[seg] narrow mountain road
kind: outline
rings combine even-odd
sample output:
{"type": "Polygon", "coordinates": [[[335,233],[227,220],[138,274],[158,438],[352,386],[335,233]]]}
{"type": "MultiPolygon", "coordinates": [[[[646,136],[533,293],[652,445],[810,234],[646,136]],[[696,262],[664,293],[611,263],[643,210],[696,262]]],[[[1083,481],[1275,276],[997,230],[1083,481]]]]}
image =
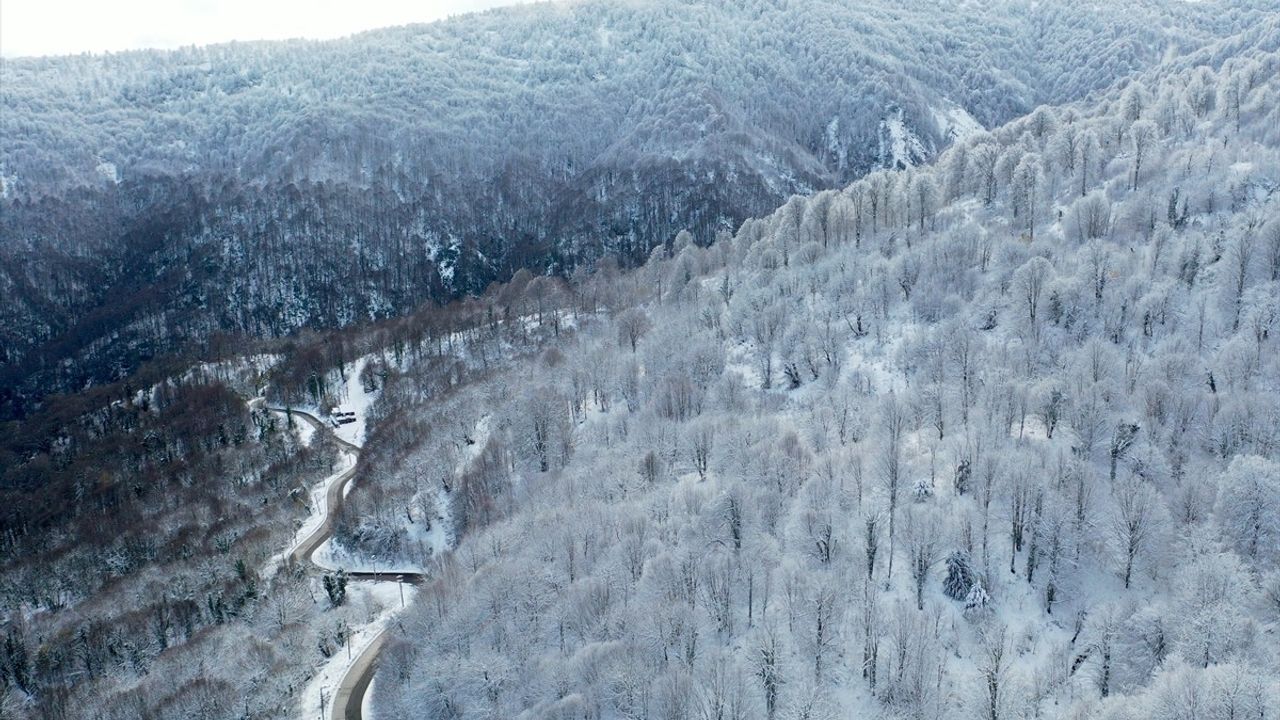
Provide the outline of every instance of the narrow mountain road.
{"type": "MultiPolygon", "coordinates": [[[[378,656],[387,639],[387,630],[383,629],[367,645],[347,670],[334,692],[330,716],[332,720],[363,720],[362,711],[363,700],[376,670],[378,656]]],[[[324,515],[319,526],[295,546],[289,556],[290,560],[307,568],[310,573],[322,574],[331,571],[314,563],[313,554],[324,542],[332,537],[337,514],[345,497],[345,489],[355,474],[356,463],[350,468],[332,481],[326,491],[324,515]]],[[[292,413],[313,426],[317,432],[325,433],[341,447],[358,459],[361,448],[337,436],[326,423],[312,414],[294,409],[267,407],[271,411],[285,414],[292,413]]],[[[420,573],[404,573],[349,571],[347,575],[349,581],[376,581],[420,584],[426,577],[420,573]]]]}
{"type": "Polygon", "coordinates": [[[332,703],[334,720],[363,720],[362,715],[363,700],[372,681],[378,656],[388,637],[388,632],[384,628],[360,654],[339,683],[334,694],[332,703]]]}

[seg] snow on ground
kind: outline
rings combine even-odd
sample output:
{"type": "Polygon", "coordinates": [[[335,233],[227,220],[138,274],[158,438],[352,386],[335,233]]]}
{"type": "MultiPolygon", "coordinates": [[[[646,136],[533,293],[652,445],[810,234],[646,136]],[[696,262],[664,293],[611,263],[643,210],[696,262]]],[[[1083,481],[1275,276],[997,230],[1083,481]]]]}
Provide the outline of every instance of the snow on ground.
{"type": "Polygon", "coordinates": [[[358,446],[364,444],[368,411],[376,397],[376,393],[366,392],[360,378],[371,356],[366,355],[355,361],[345,379],[341,404],[334,408],[334,412],[355,412],[355,422],[338,426],[333,430],[339,438],[358,446]]]}
{"type": "Polygon", "coordinates": [[[347,605],[356,611],[356,618],[351,620],[350,653],[346,647],[340,648],[319,667],[303,692],[298,717],[309,719],[331,716],[330,703],[339,685],[356,659],[388,626],[401,608],[401,591],[405,607],[410,603],[416,588],[411,585],[392,582],[354,582],[347,585],[347,605]],[[357,624],[356,619],[364,621],[357,624]]]}
{"type": "Polygon", "coordinates": [[[330,486],[355,464],[355,454],[343,452],[340,456],[340,460],[330,475],[310,488],[310,513],[295,532],[292,540],[287,548],[268,559],[261,570],[261,574],[268,579],[274,576],[278,568],[295,550],[301,542],[312,534],[322,523],[327,513],[327,494],[330,486]]]}
{"type": "Polygon", "coordinates": [[[113,163],[105,161],[101,161],[95,168],[96,172],[104,179],[110,183],[118,185],[121,181],[121,176],[118,167],[113,163]]]}
{"type": "Polygon", "coordinates": [[[941,108],[932,108],[931,111],[942,135],[951,142],[960,142],[972,136],[985,131],[984,127],[962,107],[953,103],[946,102],[941,108]]]}
{"type": "Polygon", "coordinates": [[[257,380],[279,362],[282,356],[274,353],[261,353],[250,356],[233,358],[214,362],[201,361],[190,367],[181,377],[181,382],[190,382],[205,378],[212,378],[231,384],[254,385],[253,391],[257,391],[257,380]]]}
{"type": "Polygon", "coordinates": [[[423,568],[416,564],[405,560],[388,560],[373,558],[353,552],[335,542],[331,538],[320,545],[311,556],[313,564],[327,570],[336,570],[341,569],[347,572],[410,573],[417,574],[423,572],[423,568]]]}
{"type": "MultiPolygon", "coordinates": [[[[340,439],[360,447],[365,442],[368,412],[377,397],[377,391],[367,393],[360,378],[373,354],[358,358],[353,362],[343,381],[342,387],[338,393],[339,404],[332,408],[332,415],[327,416],[317,406],[308,404],[294,406],[290,409],[309,414],[329,424],[335,435],[340,439]],[[338,413],[355,412],[354,421],[334,427],[331,418],[338,413]]],[[[309,443],[315,428],[299,428],[300,438],[305,444],[309,443]]]]}
{"type": "MultiPolygon", "coordinates": [[[[763,374],[756,368],[759,361],[755,355],[757,351],[746,343],[731,344],[727,349],[725,364],[725,374],[736,373],[742,380],[743,384],[747,387],[760,388],[763,384],[763,374]]],[[[781,370],[774,368],[776,372],[781,370]]]]}
{"type": "Polygon", "coordinates": [[[372,699],[375,691],[374,689],[377,682],[377,677],[375,673],[366,689],[365,695],[362,699],[361,714],[362,720],[372,720],[375,716],[373,708],[372,699]]]}
{"type": "MultiPolygon", "coordinates": [[[[448,498],[436,489],[432,489],[434,505],[434,520],[429,531],[415,533],[415,529],[424,527],[420,522],[410,529],[410,538],[422,546],[430,548],[433,557],[448,550],[454,535],[452,519],[450,514],[448,498]]],[[[464,445],[455,465],[453,476],[458,477],[467,470],[480,454],[488,443],[491,431],[491,416],[487,414],[477,420],[469,436],[472,441],[470,445],[464,445]]],[[[415,497],[414,506],[420,505],[415,497]]]]}
{"type": "Polygon", "coordinates": [[[295,418],[294,423],[294,428],[297,433],[299,441],[304,447],[311,447],[317,429],[313,424],[305,420],[299,418],[295,418]]]}
{"type": "Polygon", "coordinates": [[[919,138],[905,123],[902,110],[897,107],[890,116],[880,122],[880,144],[879,153],[881,166],[887,168],[911,168],[928,158],[927,150],[919,138]]]}
{"type": "MultiPolygon", "coordinates": [[[[246,396],[254,396],[247,402],[251,408],[259,406],[264,402],[264,398],[255,396],[261,391],[257,380],[279,361],[280,356],[276,354],[257,354],[252,356],[240,357],[214,362],[200,361],[193,364],[177,375],[136,391],[132,399],[135,404],[149,403],[154,406],[158,403],[158,394],[162,386],[205,382],[216,380],[234,388],[246,396]]],[[[122,400],[113,400],[110,405],[117,408],[123,404],[122,400]]]]}

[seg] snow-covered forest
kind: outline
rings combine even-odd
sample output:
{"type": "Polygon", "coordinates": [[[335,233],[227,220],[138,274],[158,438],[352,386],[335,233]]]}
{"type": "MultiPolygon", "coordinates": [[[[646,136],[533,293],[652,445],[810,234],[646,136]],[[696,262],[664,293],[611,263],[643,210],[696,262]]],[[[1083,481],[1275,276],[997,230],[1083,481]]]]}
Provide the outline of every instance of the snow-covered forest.
{"type": "Polygon", "coordinates": [[[523,7],[324,42],[242,43],[174,51],[1,60],[0,115],[0,306],[0,418],[22,417],[46,394],[122,379],[148,359],[231,337],[283,336],[308,327],[340,327],[403,315],[423,303],[474,293],[522,268],[564,275],[605,255],[632,266],[685,228],[702,244],[800,193],[841,186],[874,167],[925,162],[957,138],[1012,120],[1041,104],[1075,101],[1162,60],[1257,24],[1272,2],[966,3],[943,9],[933,2],[704,2],[596,0],[523,7]]]}
{"type": "MultiPolygon", "coordinates": [[[[47,174],[19,173],[0,225],[55,238],[66,218],[37,222],[40,207],[95,204],[132,181],[163,253],[184,242],[162,214],[177,165],[231,162],[256,180],[243,205],[271,205],[276,182],[341,228],[342,247],[255,235],[253,212],[226,213],[218,250],[182,250],[165,261],[148,314],[174,296],[225,315],[157,311],[116,331],[110,313],[89,319],[119,380],[26,406],[0,435],[0,719],[351,717],[336,699],[367,651],[377,655],[362,717],[386,719],[740,720],[933,719],[1266,720],[1280,713],[1280,8],[1268,4],[1144,3],[937,8],[810,2],[677,4],[588,1],[511,9],[324,43],[282,43],[4,63],[22,69],[3,101],[40,96],[103,108],[78,121],[75,142],[24,131],[25,149],[4,145],[7,174],[23,151],[48,153],[47,174]],[[423,176],[442,199],[518,156],[533,160],[499,192],[535,193],[539,172],[577,178],[661,155],[678,176],[717,156],[716,193],[755,199],[698,227],[679,187],[666,189],[683,214],[640,229],[624,253],[602,233],[572,263],[514,262],[450,302],[391,301],[356,282],[316,321],[295,271],[337,282],[339,255],[404,274],[382,287],[444,285],[435,264],[444,245],[365,245],[380,222],[415,223],[398,203],[423,176]],[[135,112],[139,122],[184,122],[189,144],[167,148],[113,133],[110,183],[81,173],[81,142],[135,112]],[[252,295],[214,256],[292,256],[295,269],[250,280],[282,304],[268,311],[200,293],[218,283],[252,295]],[[161,85],[200,64],[186,94],[123,95],[148,77],[161,85]],[[332,108],[296,138],[291,107],[332,108]],[[166,354],[161,334],[201,348],[200,362],[166,354]],[[132,370],[117,344],[160,357],[132,370]],[[763,147],[770,173],[734,164],[763,147]],[[236,99],[219,67],[252,79],[236,99]],[[379,572],[413,579],[407,601],[379,572]],[[618,138],[581,130],[614,117],[618,138]],[[487,84],[455,84],[498,62],[487,84]],[[332,76],[315,78],[313,57],[331,57],[332,76]],[[199,138],[237,112],[211,147],[199,138]]],[[[21,240],[2,250],[44,273],[42,242],[21,240]]],[[[0,314],[5,334],[41,313],[33,303],[0,314]]],[[[552,224],[529,228],[554,245],[567,237],[552,224]]],[[[57,371],[84,384],[85,372],[62,360],[57,371]]],[[[22,122],[48,123],[51,99],[22,122]]],[[[202,189],[186,199],[222,215],[202,189]]],[[[656,188],[625,179],[640,200],[656,188]]]]}
{"type": "Polygon", "coordinates": [[[589,293],[566,311],[577,330],[560,347],[501,379],[501,402],[470,401],[489,415],[491,448],[452,483],[483,481],[500,518],[470,529],[407,616],[376,686],[378,717],[734,718],[951,717],[1263,718],[1276,714],[1280,659],[1280,375],[1275,330],[1280,317],[1280,217],[1275,200],[1280,162],[1280,26],[1273,22],[1225,44],[1147,73],[1094,102],[1045,109],[953,148],[930,168],[873,174],[839,191],[798,198],[706,249],[682,239],[612,286],[604,314],[589,293]]]}
{"type": "Polygon", "coordinates": [[[673,156],[684,162],[721,153],[736,154],[757,143],[758,161],[779,163],[772,181],[783,188],[831,170],[847,180],[876,164],[876,129],[890,106],[898,106],[929,149],[945,144],[944,98],[991,127],[1042,103],[1074,100],[1162,59],[1166,52],[1193,48],[1247,26],[1270,8],[1266,3],[1202,4],[1135,3],[1030,7],[1022,3],[964,4],[942,13],[932,3],[852,4],[820,0],[801,2],[613,2],[592,0],[553,7],[513,7],[438,23],[370,32],[339,41],[235,44],[182,50],[6,60],[5,129],[19,137],[0,153],[8,194],[38,196],[61,187],[119,182],[132,177],[232,171],[245,180],[284,179],[366,184],[379,172],[396,171],[416,181],[447,173],[444,184],[488,176],[506,166],[529,163],[544,172],[574,174],[613,157],[673,156]],[[788,160],[787,151],[812,156],[788,160]]]}

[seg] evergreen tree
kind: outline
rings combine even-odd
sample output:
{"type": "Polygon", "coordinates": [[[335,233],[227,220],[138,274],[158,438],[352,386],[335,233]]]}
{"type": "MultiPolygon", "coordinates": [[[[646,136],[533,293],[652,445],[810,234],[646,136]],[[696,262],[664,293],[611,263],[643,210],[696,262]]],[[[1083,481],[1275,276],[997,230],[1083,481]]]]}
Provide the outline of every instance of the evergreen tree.
{"type": "Polygon", "coordinates": [[[967,617],[976,617],[985,613],[989,608],[991,599],[981,582],[974,584],[965,597],[964,606],[964,611],[967,617]]]}
{"type": "Polygon", "coordinates": [[[943,591],[946,596],[958,601],[967,601],[970,591],[974,588],[976,579],[967,554],[960,551],[955,551],[946,559],[947,573],[943,583],[943,591]]]}
{"type": "Polygon", "coordinates": [[[326,593],[329,599],[331,607],[335,608],[341,606],[345,601],[346,594],[347,576],[344,570],[339,569],[335,574],[324,574],[322,582],[326,593]]]}

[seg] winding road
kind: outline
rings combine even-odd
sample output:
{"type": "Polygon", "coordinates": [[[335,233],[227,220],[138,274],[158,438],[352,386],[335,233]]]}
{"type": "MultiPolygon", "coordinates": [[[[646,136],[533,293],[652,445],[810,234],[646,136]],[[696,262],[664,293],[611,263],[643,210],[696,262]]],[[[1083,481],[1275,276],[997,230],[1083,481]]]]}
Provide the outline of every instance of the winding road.
{"type": "MultiPolygon", "coordinates": [[[[330,716],[332,720],[362,720],[362,703],[377,667],[377,657],[387,639],[387,630],[383,629],[365,647],[347,670],[334,692],[330,716]]],[[[356,469],[354,465],[331,482],[326,493],[324,516],[319,526],[296,545],[288,559],[307,568],[310,573],[321,574],[331,571],[313,562],[313,554],[332,535],[337,513],[344,499],[346,487],[355,474],[356,469]]],[[[361,447],[339,437],[321,420],[312,414],[294,409],[267,407],[270,411],[296,415],[312,425],[319,432],[325,433],[341,447],[358,459],[361,447]]],[[[406,582],[412,584],[421,584],[426,577],[420,573],[402,573],[350,571],[346,573],[349,580],[362,581],[406,582]]]]}

